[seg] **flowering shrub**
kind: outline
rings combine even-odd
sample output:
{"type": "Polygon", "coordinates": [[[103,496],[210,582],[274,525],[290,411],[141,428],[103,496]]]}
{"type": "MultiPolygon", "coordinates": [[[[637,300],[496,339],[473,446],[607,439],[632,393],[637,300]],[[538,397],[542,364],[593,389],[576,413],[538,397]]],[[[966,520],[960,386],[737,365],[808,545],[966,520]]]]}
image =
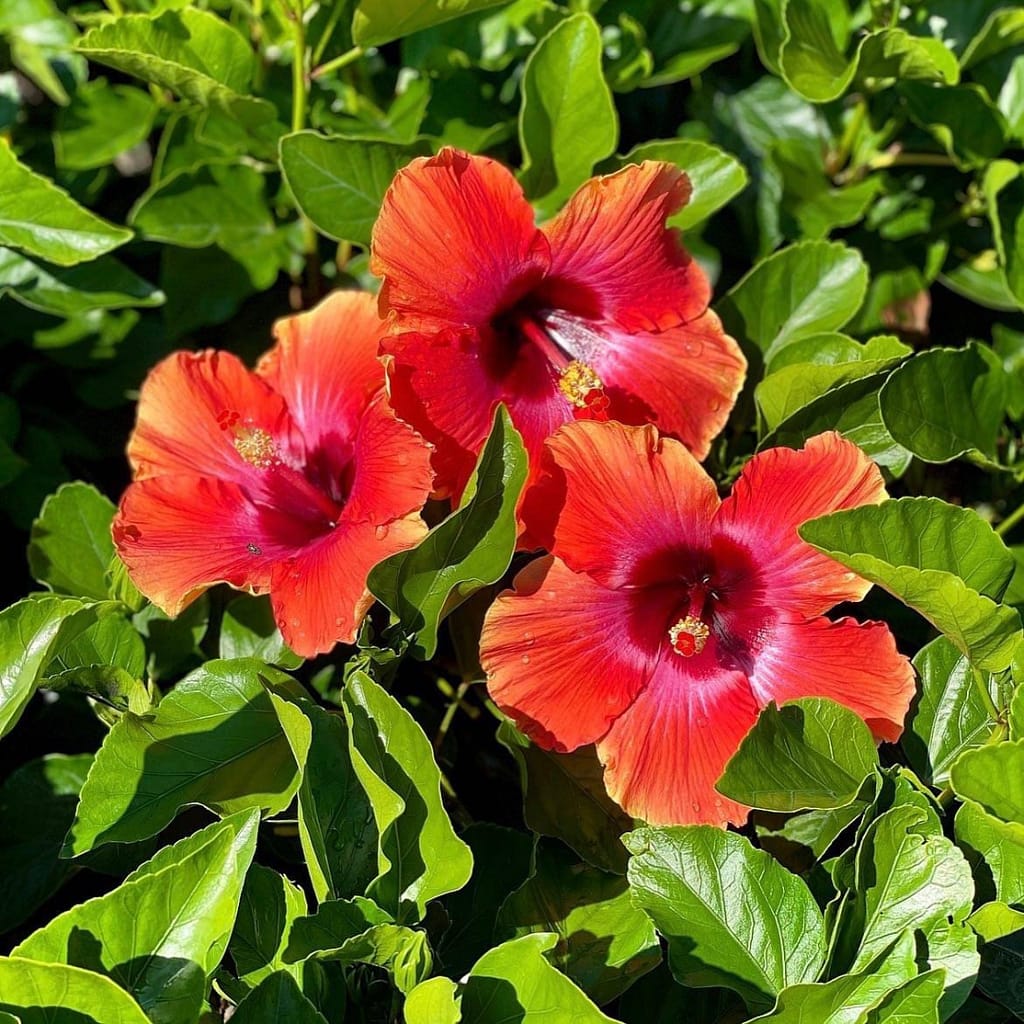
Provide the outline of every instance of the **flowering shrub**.
{"type": "Polygon", "coordinates": [[[0,1022],[395,1024],[742,1024],[982,1024],[1024,1018],[1024,670],[1021,422],[1024,418],[1024,9],[991,0],[105,0],[5,0],[0,5],[0,345],[0,488],[8,554],[0,638],[0,1022]]]}

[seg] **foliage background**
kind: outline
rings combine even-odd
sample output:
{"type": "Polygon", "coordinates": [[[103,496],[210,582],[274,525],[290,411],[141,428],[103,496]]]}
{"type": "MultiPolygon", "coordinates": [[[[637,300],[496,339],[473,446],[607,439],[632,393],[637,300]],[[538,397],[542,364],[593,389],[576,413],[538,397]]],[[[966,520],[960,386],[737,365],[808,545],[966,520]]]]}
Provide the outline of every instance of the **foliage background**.
{"type": "MultiPolygon", "coordinates": [[[[218,0],[5,0],[0,9],[0,500],[4,548],[3,607],[40,588],[60,594],[18,605],[0,617],[0,941],[39,963],[72,963],[113,979],[154,1021],[185,1022],[256,990],[237,1019],[316,1019],[391,1020],[420,981],[404,1013],[413,1021],[469,1020],[525,1020],[553,1005],[567,1022],[607,1019],[541,955],[560,936],[551,961],[618,1021],[800,1019],[856,1021],[1001,1020],[1024,1013],[1020,982],[1024,855],[1020,673],[1020,419],[1024,412],[1024,182],[1024,8],[991,0],[598,0],[501,2],[218,0]],[[216,591],[172,624],[138,598],[112,561],[106,523],[128,477],[124,454],[137,388],[149,368],[176,347],[226,347],[251,360],[269,345],[271,321],[338,287],[371,286],[365,246],[392,173],[415,155],[449,144],[495,156],[515,168],[543,218],[583,180],[631,158],[671,159],[692,174],[695,201],[675,219],[716,284],[716,307],[751,359],[750,382],[707,466],[724,485],[758,445],[795,444],[824,429],[840,428],[887,469],[897,502],[885,513],[808,526],[805,536],[878,584],[862,615],[887,619],[920,671],[923,689],[902,745],[875,756],[833,705],[770,713],[735,768],[736,794],[752,772],[779,771],[779,785],[743,838],[700,830],[633,832],[629,893],[619,834],[631,825],[602,800],[593,756],[551,758],[531,748],[487,707],[473,648],[489,585],[449,617],[433,661],[397,660],[384,641],[343,668],[349,650],[303,665],[282,647],[263,604],[216,591]],[[182,763],[158,760],[179,745],[213,765],[138,812],[94,769],[78,810],[76,797],[99,745],[129,763],[140,791],[182,763]],[[705,915],[716,896],[701,880],[726,870],[728,891],[767,892],[744,921],[705,915]],[[186,890],[208,924],[171,951],[156,925],[186,890]],[[62,933],[58,913],[113,890],[112,903],[80,912],[78,946],[62,933]],[[394,841],[417,848],[422,862],[398,883],[387,860],[394,841]],[[216,819],[226,821],[122,881],[158,849],[216,819]],[[228,708],[216,732],[187,739],[206,701],[228,708]],[[286,934],[308,908],[300,884],[332,915],[286,934]],[[372,766],[381,733],[397,737],[398,764],[372,766]],[[900,911],[870,879],[888,872],[905,888],[900,911]],[[839,750],[816,744],[812,722],[850,742],[839,750]],[[475,981],[452,986],[482,956],[475,981]]],[[[0,958],[0,1004],[23,1018],[57,974],[0,958]],[[23,996],[13,968],[32,974],[36,995],[23,996]]],[[[481,466],[480,475],[514,504],[516,439],[506,434],[481,466]]],[[[102,1020],[142,1019],[103,982],[82,979],[82,1010],[102,1020]]],[[[482,576],[496,585],[510,563],[509,516],[497,528],[482,576]]]]}

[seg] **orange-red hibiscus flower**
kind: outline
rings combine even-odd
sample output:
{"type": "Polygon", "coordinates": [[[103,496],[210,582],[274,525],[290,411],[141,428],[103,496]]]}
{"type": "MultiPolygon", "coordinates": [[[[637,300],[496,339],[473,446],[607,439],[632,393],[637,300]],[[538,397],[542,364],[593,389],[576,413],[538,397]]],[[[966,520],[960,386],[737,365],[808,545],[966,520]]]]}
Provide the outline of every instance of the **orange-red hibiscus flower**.
{"type": "Polygon", "coordinates": [[[530,563],[491,608],[483,631],[481,657],[493,699],[542,747],[563,751],[596,742],[609,794],[629,813],[654,824],[744,821],[748,810],[714,790],[726,764],[766,704],[807,696],[833,698],[861,715],[878,738],[896,740],[914,690],[913,672],[884,624],[823,617],[837,602],[861,599],[871,585],[801,541],[796,528],[808,518],[886,498],[880,472],[856,446],[832,432],[811,439],[801,451],[776,447],[750,459],[729,497],[721,502],[713,483],[681,443],[659,437],[654,428],[582,421],[563,428],[548,441],[549,470],[565,489],[552,555],[530,563]]]}
{"type": "Polygon", "coordinates": [[[431,158],[418,158],[395,176],[373,232],[371,269],[383,279],[379,308],[392,322],[382,350],[393,357],[392,398],[398,412],[434,444],[439,490],[462,491],[500,402],[505,402],[530,454],[535,475],[544,440],[560,426],[577,418],[610,418],[634,424],[652,423],[681,440],[701,459],[725,423],[743,381],[746,361],[709,307],[710,283],[665,221],[688,201],[691,186],[686,175],[670,164],[648,161],[586,182],[551,223],[537,229],[533,211],[511,173],[497,162],[448,148],[431,158]]]}
{"type": "Polygon", "coordinates": [[[270,596],[277,621],[288,646],[305,657],[326,651],[337,642],[350,642],[373,599],[366,588],[367,573],[378,561],[417,542],[427,532],[419,512],[432,486],[429,445],[391,412],[384,390],[384,370],[377,358],[381,327],[371,295],[338,291],[310,312],[283,319],[274,326],[277,343],[263,358],[254,374],[227,352],[175,353],[152,370],[141,391],[137,424],[127,448],[135,478],[123,497],[113,525],[114,541],[133,581],[148,598],[172,616],[216,581],[270,596]]]}

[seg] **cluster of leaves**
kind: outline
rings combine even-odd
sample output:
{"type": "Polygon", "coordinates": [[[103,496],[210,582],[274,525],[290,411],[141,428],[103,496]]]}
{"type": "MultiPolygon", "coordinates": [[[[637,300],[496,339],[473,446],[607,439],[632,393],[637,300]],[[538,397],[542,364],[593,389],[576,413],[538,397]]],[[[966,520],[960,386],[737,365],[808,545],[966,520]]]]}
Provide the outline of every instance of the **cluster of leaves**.
{"type": "MultiPolygon", "coordinates": [[[[513,0],[107,0],[3,0],[0,133],[0,343],[9,367],[0,396],[0,501],[16,565],[29,527],[28,567],[42,590],[0,611],[0,1020],[180,1024],[233,1012],[239,1021],[531,1022],[982,1022],[1024,1017],[1024,658],[1024,546],[1005,545],[1024,508],[1024,179],[1015,156],[1024,138],[1024,10],[998,0],[513,0]],[[305,664],[283,645],[265,601],[216,591],[171,621],[136,592],[113,553],[109,531],[135,389],[150,366],[171,349],[213,343],[250,355],[266,347],[270,320],[338,286],[374,286],[364,254],[382,197],[397,168],[447,143],[514,165],[540,218],[552,214],[584,178],[645,157],[678,163],[693,179],[694,201],[673,219],[718,285],[716,308],[751,360],[749,384],[708,466],[725,484],[752,451],[839,429],[884,467],[896,500],[807,523],[803,538],[879,586],[865,610],[888,620],[918,669],[920,690],[900,745],[877,751],[863,722],[837,705],[814,699],[766,710],[718,783],[724,794],[758,809],[744,830],[638,827],[606,799],[592,749],[559,756],[534,747],[487,703],[475,650],[482,612],[511,565],[526,455],[502,413],[464,500],[417,548],[379,565],[369,583],[381,603],[358,648],[305,664]]],[[[11,575],[9,601],[31,585],[11,575]]]]}

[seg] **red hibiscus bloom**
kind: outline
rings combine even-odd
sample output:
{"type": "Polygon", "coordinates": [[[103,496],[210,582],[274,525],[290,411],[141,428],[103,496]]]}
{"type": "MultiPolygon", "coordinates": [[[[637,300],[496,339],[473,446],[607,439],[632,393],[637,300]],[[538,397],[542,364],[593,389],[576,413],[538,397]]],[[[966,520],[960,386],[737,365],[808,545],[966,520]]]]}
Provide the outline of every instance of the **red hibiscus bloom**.
{"type": "Polygon", "coordinates": [[[459,493],[469,478],[499,402],[505,402],[536,467],[546,437],[574,418],[611,418],[638,424],[652,423],[681,440],[701,459],[726,420],[744,379],[746,361],[709,307],[710,283],[664,222],[690,198],[690,180],[673,165],[649,161],[585,183],[551,222],[538,230],[532,209],[510,171],[494,161],[446,148],[434,157],[417,159],[395,176],[373,232],[371,269],[383,279],[380,309],[393,323],[382,350],[392,356],[392,397],[396,410],[434,444],[439,490],[459,493]]]}
{"type": "Polygon", "coordinates": [[[263,358],[254,374],[226,351],[178,352],[155,367],[142,387],[136,427],[127,448],[135,478],[123,497],[113,527],[114,541],[134,583],[154,603],[173,616],[216,581],[271,597],[277,622],[289,647],[307,657],[352,640],[373,599],[366,588],[367,573],[378,561],[417,542],[427,530],[418,514],[432,486],[429,446],[388,408],[383,369],[376,356],[382,327],[371,295],[338,291],[310,312],[283,319],[274,326],[277,343],[263,358]]]}
{"type": "Polygon", "coordinates": [[[806,696],[830,697],[862,715],[878,738],[896,740],[914,690],[913,671],[885,624],[823,617],[837,602],[861,599],[871,585],[801,541],[796,528],[810,517],[885,499],[882,475],[859,449],[833,432],[815,437],[800,451],[776,447],[750,459],[728,499],[720,501],[714,484],[681,443],[659,438],[655,429],[582,421],[563,429],[548,441],[550,473],[564,486],[564,501],[555,531],[553,555],[530,563],[491,608],[483,631],[481,657],[493,699],[542,747],[563,751],[596,742],[609,794],[629,813],[654,824],[744,821],[748,809],[723,797],[713,787],[764,705],[806,696]]]}

